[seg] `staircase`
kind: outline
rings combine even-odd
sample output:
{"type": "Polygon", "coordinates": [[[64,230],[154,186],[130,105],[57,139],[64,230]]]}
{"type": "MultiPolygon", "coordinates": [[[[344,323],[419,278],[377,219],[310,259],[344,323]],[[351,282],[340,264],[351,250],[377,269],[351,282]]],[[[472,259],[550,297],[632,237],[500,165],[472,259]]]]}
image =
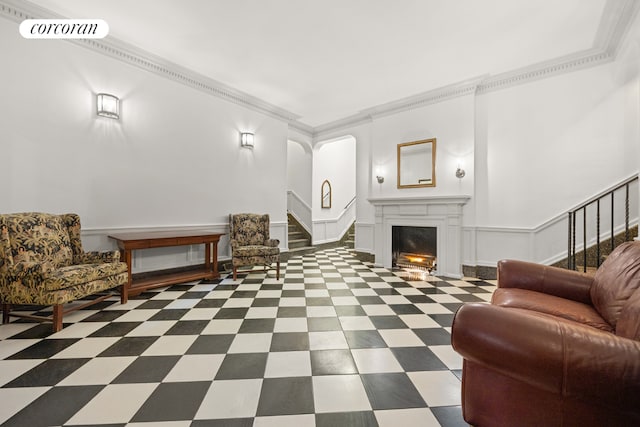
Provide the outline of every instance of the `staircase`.
{"type": "Polygon", "coordinates": [[[288,214],[288,248],[289,257],[292,257],[306,254],[314,252],[317,249],[311,245],[311,237],[309,234],[292,215],[288,214]]]}
{"type": "Polygon", "coordinates": [[[355,223],[353,223],[349,228],[345,234],[341,241],[342,246],[343,246],[350,249],[354,249],[355,247],[355,223]]]}
{"type": "Polygon", "coordinates": [[[633,240],[638,234],[638,226],[630,223],[630,191],[637,192],[638,175],[624,181],[618,185],[590,199],[584,203],[568,212],[568,256],[566,260],[559,263],[563,267],[588,273],[594,273],[606,257],[616,246],[626,241],[633,240]],[[616,234],[615,229],[624,230],[616,234]],[[631,184],[635,185],[631,191],[631,184]]]}

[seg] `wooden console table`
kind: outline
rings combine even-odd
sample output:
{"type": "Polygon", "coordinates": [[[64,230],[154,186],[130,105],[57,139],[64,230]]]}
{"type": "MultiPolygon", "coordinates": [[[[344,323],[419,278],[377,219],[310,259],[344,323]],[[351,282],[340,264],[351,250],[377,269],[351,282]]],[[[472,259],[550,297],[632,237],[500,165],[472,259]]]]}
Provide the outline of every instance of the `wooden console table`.
{"type": "Polygon", "coordinates": [[[220,238],[223,234],[205,230],[190,230],[188,231],[170,231],[136,232],[109,235],[108,237],[116,241],[122,256],[128,267],[128,277],[127,292],[129,296],[135,296],[148,289],[201,279],[211,279],[220,277],[217,264],[217,245],[220,238]],[[205,262],[202,266],[188,270],[155,275],[148,277],[132,279],[132,250],[188,245],[205,244],[205,262]]]}

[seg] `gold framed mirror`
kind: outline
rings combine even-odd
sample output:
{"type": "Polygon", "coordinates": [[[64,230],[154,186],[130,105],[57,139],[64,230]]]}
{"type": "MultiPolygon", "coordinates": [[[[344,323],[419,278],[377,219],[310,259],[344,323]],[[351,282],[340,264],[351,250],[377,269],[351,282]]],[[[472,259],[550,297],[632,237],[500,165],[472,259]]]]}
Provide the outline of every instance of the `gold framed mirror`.
{"type": "Polygon", "coordinates": [[[332,199],[331,190],[331,186],[330,181],[326,180],[322,183],[321,192],[321,208],[331,208],[331,197],[332,199]]]}
{"type": "Polygon", "coordinates": [[[398,144],[397,147],[397,188],[406,188],[435,187],[436,183],[435,165],[436,157],[436,138],[428,139],[398,144]]]}

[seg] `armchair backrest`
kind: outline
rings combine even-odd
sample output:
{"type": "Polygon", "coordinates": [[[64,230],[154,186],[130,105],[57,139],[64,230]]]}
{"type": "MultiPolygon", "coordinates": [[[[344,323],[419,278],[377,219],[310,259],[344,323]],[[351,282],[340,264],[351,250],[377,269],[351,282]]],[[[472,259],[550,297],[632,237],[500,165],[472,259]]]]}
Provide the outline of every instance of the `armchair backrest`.
{"type": "Polygon", "coordinates": [[[79,214],[71,213],[61,215],[66,226],[69,236],[72,252],[73,260],[73,264],[77,264],[81,263],[79,259],[84,253],[81,238],[81,224],[79,214]]]}
{"type": "Polygon", "coordinates": [[[258,245],[264,245],[266,241],[270,239],[269,232],[269,214],[250,214],[245,213],[241,214],[230,214],[230,239],[235,241],[239,246],[258,245]]]}
{"type": "Polygon", "coordinates": [[[615,248],[596,272],[591,290],[591,299],[594,306],[601,316],[615,329],[617,334],[631,338],[640,331],[640,319],[638,315],[640,311],[640,268],[640,242],[626,242],[615,248]]]}
{"type": "Polygon", "coordinates": [[[71,265],[73,261],[73,251],[66,218],[72,222],[73,214],[63,215],[29,212],[29,213],[0,214],[0,257],[0,273],[5,272],[8,267],[20,262],[48,263],[50,267],[55,268],[71,265]]]}

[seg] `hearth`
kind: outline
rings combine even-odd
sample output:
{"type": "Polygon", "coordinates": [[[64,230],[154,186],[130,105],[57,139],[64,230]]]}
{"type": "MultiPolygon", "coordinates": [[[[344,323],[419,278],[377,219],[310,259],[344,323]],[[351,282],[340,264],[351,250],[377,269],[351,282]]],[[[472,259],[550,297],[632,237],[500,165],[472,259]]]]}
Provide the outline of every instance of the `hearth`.
{"type": "Polygon", "coordinates": [[[392,226],[392,267],[414,270],[418,270],[430,273],[437,268],[437,227],[392,226]]]}

